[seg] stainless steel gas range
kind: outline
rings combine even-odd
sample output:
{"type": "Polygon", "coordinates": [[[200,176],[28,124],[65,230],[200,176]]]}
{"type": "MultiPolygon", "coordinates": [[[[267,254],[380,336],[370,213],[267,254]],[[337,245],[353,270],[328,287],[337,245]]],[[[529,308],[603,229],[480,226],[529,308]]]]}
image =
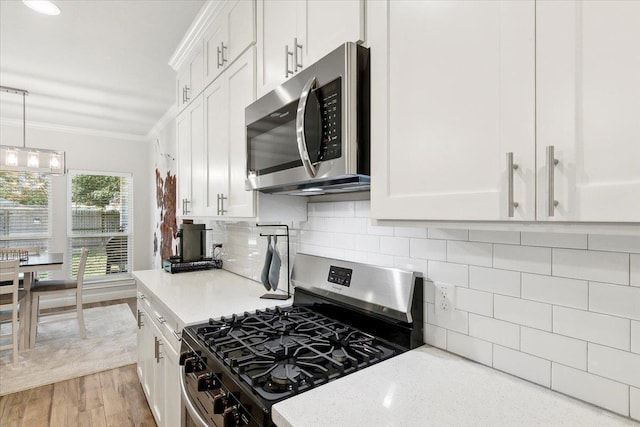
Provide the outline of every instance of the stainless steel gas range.
{"type": "Polygon", "coordinates": [[[296,287],[292,306],[235,314],[184,329],[180,359],[183,402],[193,422],[201,426],[272,426],[271,409],[273,404],[384,360],[423,344],[423,282],[419,273],[356,263],[302,254],[297,254],[291,278],[296,287]]]}

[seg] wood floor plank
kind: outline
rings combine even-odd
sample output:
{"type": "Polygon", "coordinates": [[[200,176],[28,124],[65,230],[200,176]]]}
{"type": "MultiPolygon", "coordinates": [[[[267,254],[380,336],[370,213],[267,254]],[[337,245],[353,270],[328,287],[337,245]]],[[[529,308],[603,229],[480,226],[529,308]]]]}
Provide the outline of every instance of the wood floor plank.
{"type": "Polygon", "coordinates": [[[104,414],[104,407],[100,406],[91,409],[87,411],[81,411],[79,414],[79,422],[80,426],[85,427],[107,427],[105,412],[104,414]]]}
{"type": "Polygon", "coordinates": [[[104,403],[103,402],[101,386],[99,376],[95,374],[94,374],[79,378],[80,399],[79,410],[80,412],[89,411],[95,408],[103,407],[104,403]]]}
{"type": "Polygon", "coordinates": [[[50,421],[50,426],[62,426],[69,427],[78,426],[80,393],[79,386],[79,378],[75,378],[70,380],[54,383],[53,400],[50,421]]]}
{"type": "Polygon", "coordinates": [[[5,425],[20,425],[24,417],[26,405],[32,390],[27,390],[15,393],[4,396],[3,399],[6,399],[4,409],[0,421],[0,425],[4,427],[5,425]]]}
{"type": "Polygon", "coordinates": [[[24,421],[23,426],[47,425],[50,417],[53,401],[53,396],[54,384],[43,386],[33,389],[28,400],[25,405],[24,421]]]}

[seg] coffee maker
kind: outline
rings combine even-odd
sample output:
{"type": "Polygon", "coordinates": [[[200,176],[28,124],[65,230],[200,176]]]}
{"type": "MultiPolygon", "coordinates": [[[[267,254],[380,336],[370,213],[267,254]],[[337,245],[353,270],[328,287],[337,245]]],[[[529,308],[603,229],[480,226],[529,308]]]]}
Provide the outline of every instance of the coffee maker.
{"type": "Polygon", "coordinates": [[[205,224],[180,224],[177,236],[179,239],[179,251],[178,255],[182,262],[198,261],[204,259],[206,254],[206,243],[205,224]]]}

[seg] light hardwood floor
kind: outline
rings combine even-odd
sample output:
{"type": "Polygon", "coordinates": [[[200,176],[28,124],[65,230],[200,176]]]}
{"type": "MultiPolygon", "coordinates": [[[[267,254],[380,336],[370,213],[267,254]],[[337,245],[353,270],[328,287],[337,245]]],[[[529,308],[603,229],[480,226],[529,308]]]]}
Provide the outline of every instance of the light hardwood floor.
{"type": "MultiPolygon", "coordinates": [[[[85,376],[0,397],[0,427],[32,427],[49,426],[56,427],[79,426],[143,426],[156,427],[155,423],[137,376],[135,364],[85,376]]],[[[125,303],[129,305],[134,314],[136,309],[136,298],[89,304],[85,304],[84,308],[125,303]]]]}

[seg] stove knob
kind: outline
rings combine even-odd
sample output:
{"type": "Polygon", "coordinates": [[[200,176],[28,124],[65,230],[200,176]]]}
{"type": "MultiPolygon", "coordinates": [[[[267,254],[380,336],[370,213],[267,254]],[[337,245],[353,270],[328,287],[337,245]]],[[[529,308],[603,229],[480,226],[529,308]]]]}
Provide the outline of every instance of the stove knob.
{"type": "Polygon", "coordinates": [[[244,426],[249,424],[249,420],[247,414],[242,408],[236,406],[227,408],[223,414],[223,427],[231,427],[244,426]]]}
{"type": "Polygon", "coordinates": [[[195,373],[200,372],[206,369],[206,360],[202,360],[201,358],[197,357],[193,357],[185,359],[185,365],[184,363],[186,373],[190,373],[195,372],[195,373]]]}
{"type": "Polygon", "coordinates": [[[192,351],[183,351],[185,352],[181,352],[179,359],[179,365],[183,366],[184,364],[185,366],[185,361],[189,358],[191,358],[195,356],[195,353],[192,351]]]}
{"type": "Polygon", "coordinates": [[[224,413],[228,403],[228,400],[226,396],[223,392],[221,392],[213,397],[213,413],[216,414],[222,414],[224,413]]]}
{"type": "Polygon", "coordinates": [[[198,391],[204,391],[218,389],[222,386],[217,376],[211,372],[203,374],[199,375],[197,381],[197,387],[198,391]]]}

